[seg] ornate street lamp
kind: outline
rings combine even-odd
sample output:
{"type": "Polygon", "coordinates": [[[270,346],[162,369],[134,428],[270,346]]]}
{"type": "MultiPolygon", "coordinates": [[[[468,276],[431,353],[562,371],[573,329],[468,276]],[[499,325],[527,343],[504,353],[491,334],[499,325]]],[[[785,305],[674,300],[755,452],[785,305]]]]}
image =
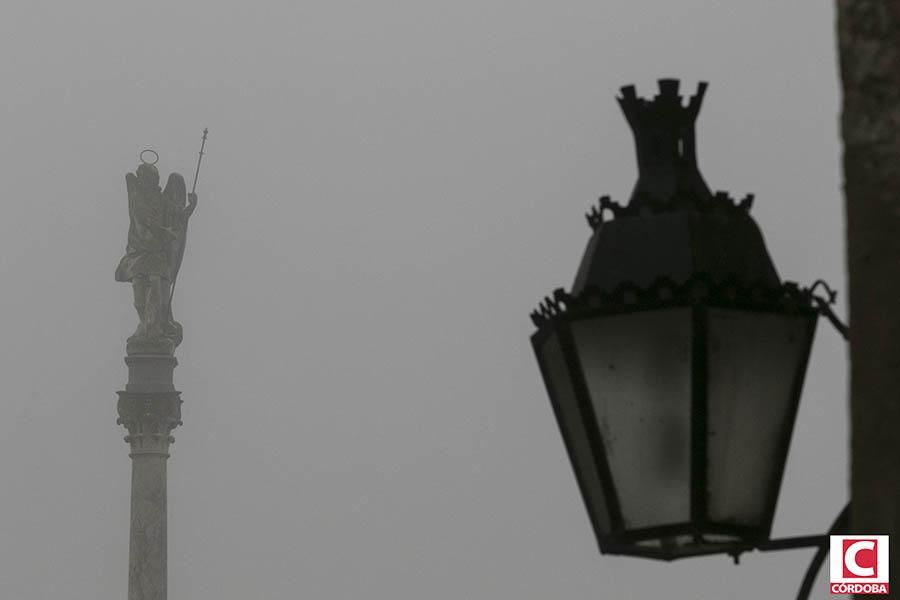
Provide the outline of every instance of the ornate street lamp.
{"type": "Polygon", "coordinates": [[[618,100],[635,137],[639,176],[628,204],[622,207],[604,196],[586,217],[593,231],[570,292],[558,289],[531,316],[537,328],[531,340],[601,552],[667,560],[714,553],[737,555],[746,550],[821,545],[822,535],[771,541],[770,532],[817,319],[823,313],[843,331],[828,305],[835,299],[815,296],[818,282],[808,289],[780,279],[751,214],[752,195],[737,203],[722,192],[711,193],[697,168],[694,125],[707,84],[703,83],[684,105],[675,80],[660,80],[658,95],[649,100],[637,97],[633,86],[624,87],[618,100]]]}

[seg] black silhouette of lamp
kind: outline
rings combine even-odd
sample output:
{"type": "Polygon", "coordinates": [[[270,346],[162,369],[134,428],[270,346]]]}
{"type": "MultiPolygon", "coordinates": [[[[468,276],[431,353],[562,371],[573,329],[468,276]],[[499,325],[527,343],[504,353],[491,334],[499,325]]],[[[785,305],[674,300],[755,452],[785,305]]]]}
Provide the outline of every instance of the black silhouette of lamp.
{"type": "Polygon", "coordinates": [[[622,87],[619,102],[635,138],[639,176],[628,204],[622,207],[604,196],[586,217],[593,230],[570,292],[558,288],[531,316],[537,328],[531,340],[601,552],[668,560],[715,553],[737,556],[744,551],[821,546],[825,535],[773,540],[769,537],[817,319],[822,313],[846,335],[846,329],[829,309],[835,294],[821,281],[807,288],[780,279],[750,212],[752,195],[736,203],[724,192],[711,193],[697,167],[694,126],[707,85],[703,82],[685,104],[679,94],[678,80],[659,80],[659,93],[652,99],[638,98],[633,86],[622,87]],[[824,298],[814,292],[822,286],[829,294],[824,298]]]}

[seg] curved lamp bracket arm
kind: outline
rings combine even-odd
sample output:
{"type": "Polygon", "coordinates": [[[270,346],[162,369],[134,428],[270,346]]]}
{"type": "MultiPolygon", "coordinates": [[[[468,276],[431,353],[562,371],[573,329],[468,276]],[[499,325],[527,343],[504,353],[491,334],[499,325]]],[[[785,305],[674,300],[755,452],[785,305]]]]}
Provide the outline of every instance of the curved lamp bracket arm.
{"type": "Polygon", "coordinates": [[[818,279],[809,287],[803,291],[809,295],[820,313],[827,319],[841,335],[844,339],[849,341],[849,327],[844,323],[840,319],[835,313],[832,307],[836,300],[837,296],[837,291],[833,290],[824,280],[818,279]],[[824,297],[816,294],[817,288],[823,288],[825,293],[824,297]]]}
{"type": "Polygon", "coordinates": [[[813,584],[820,569],[825,560],[829,550],[829,540],[828,536],[844,534],[848,532],[850,512],[850,503],[848,503],[837,517],[828,533],[819,546],[816,553],[811,561],[804,578],[797,596],[797,600],[808,600],[813,584]]]}
{"type": "MultiPolygon", "coordinates": [[[[848,533],[850,510],[849,502],[839,514],[828,531],[825,535],[794,537],[767,541],[754,547],[756,550],[763,551],[783,550],[810,547],[817,547],[817,551],[813,557],[806,572],[797,595],[797,600],[808,600],[812,587],[821,568],[828,554],[830,536],[848,533]]],[[[739,553],[732,555],[736,563],[738,561],[739,553]]]]}

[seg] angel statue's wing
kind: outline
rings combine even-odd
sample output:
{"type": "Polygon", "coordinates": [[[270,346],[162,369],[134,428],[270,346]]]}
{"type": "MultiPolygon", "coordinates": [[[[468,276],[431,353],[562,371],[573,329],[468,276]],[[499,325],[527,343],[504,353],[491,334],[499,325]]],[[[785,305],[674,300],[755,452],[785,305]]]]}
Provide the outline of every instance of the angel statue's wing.
{"type": "Polygon", "coordinates": [[[125,175],[127,192],[130,201],[133,196],[137,188],[137,178],[135,174],[130,172],[125,175]]]}
{"type": "Polygon", "coordinates": [[[184,215],[184,209],[186,205],[186,185],[183,177],[177,173],[171,173],[162,194],[165,208],[164,223],[178,235],[170,246],[170,270],[172,280],[176,279],[181,266],[185,248],[187,221],[184,215]]]}
{"type": "Polygon", "coordinates": [[[133,243],[139,236],[138,225],[135,215],[135,205],[137,201],[137,179],[134,173],[126,173],[126,186],[128,199],[129,227],[126,248],[126,254],[121,260],[116,269],[115,276],[116,281],[124,282],[131,281],[133,275],[131,270],[134,265],[134,258],[130,255],[137,250],[133,247],[133,243]]]}
{"type": "Polygon", "coordinates": [[[138,189],[137,176],[133,173],[130,172],[125,175],[126,180],[126,184],[130,222],[130,227],[134,229],[135,223],[134,215],[135,215],[134,205],[137,200],[138,189]]]}
{"type": "MultiPolygon", "coordinates": [[[[174,209],[179,212],[186,206],[186,185],[183,177],[177,173],[171,173],[163,191],[163,196],[168,213],[174,209]]],[[[176,213],[166,215],[166,226],[176,226],[176,213]]]]}

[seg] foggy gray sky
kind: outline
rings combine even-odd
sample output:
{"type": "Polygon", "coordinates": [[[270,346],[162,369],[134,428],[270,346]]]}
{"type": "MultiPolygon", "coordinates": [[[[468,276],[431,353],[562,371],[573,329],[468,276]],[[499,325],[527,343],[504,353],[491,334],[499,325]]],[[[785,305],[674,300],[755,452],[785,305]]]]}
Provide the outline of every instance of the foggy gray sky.
{"type": "MultiPolygon", "coordinates": [[[[169,598],[457,600],[784,598],[794,596],[812,551],[750,554],[735,568],[726,556],[665,563],[599,555],[529,343],[531,310],[553,287],[569,286],[590,231],[582,215],[602,193],[624,202],[636,175],[632,137],[613,97],[625,83],[651,95],[658,77],[680,77],[691,92],[700,78],[711,82],[698,123],[699,164],[711,188],[756,194],[755,214],[782,277],[806,283],[822,277],[845,290],[834,20],[831,2],[599,1],[173,2],[52,2],[9,0],[0,19],[4,198],[0,232],[3,400],[0,428],[0,599],[124,598],[127,584],[130,461],[122,427],[116,425],[115,392],[126,384],[125,340],[137,324],[129,286],[113,282],[113,271],[124,250],[128,220],[124,178],[146,146],[159,151],[162,177],[175,169],[191,180],[203,126],[211,129],[174,310],[186,330],[175,375],[185,403],[169,466],[169,598]]],[[[823,321],[818,331],[775,523],[776,536],[823,533],[847,498],[846,358],[842,342],[823,321]]],[[[825,578],[819,578],[816,597],[827,598],[825,578]]]]}

